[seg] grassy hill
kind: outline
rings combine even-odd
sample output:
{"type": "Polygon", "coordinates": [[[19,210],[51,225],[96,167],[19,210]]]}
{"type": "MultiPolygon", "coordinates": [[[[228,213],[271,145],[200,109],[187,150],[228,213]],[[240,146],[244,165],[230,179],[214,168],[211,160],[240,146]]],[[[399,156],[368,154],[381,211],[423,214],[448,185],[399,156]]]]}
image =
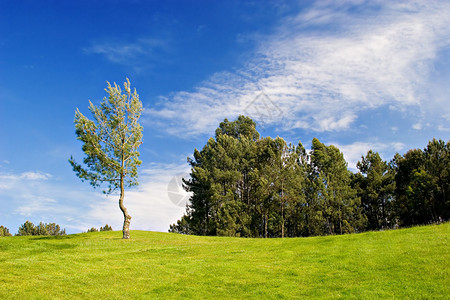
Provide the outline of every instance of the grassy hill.
{"type": "Polygon", "coordinates": [[[338,236],[283,239],[250,239],[186,236],[176,234],[132,231],[132,240],[121,240],[122,232],[104,232],[79,234],[60,237],[0,237],[0,299],[37,298],[88,298],[92,299],[131,298],[297,298],[313,297],[318,298],[448,298],[450,294],[450,223],[440,225],[390,231],[338,236]]]}

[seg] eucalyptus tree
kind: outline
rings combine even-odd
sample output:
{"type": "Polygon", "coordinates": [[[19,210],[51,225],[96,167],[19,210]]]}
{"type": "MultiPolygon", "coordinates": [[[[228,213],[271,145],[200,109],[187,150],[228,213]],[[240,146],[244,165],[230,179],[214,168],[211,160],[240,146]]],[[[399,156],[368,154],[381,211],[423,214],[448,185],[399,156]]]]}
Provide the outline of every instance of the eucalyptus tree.
{"type": "Polygon", "coordinates": [[[138,175],[137,168],[140,164],[138,148],[142,143],[143,128],[139,123],[139,119],[143,110],[142,104],[135,88],[132,93],[130,81],[128,79],[124,84],[124,92],[115,82],[113,86],[108,82],[105,90],[109,96],[103,99],[100,106],[96,106],[90,101],[89,109],[93,115],[93,120],[87,118],[77,109],[75,115],[75,124],[77,139],[83,142],[82,149],[86,156],[83,161],[84,165],[78,164],[72,156],[69,161],[77,175],[82,181],[87,180],[93,187],[98,187],[105,182],[109,187],[103,191],[108,194],[120,189],[119,207],[124,216],[123,231],[123,239],[130,238],[129,228],[131,217],[124,205],[125,188],[139,184],[137,180],[138,175]]]}

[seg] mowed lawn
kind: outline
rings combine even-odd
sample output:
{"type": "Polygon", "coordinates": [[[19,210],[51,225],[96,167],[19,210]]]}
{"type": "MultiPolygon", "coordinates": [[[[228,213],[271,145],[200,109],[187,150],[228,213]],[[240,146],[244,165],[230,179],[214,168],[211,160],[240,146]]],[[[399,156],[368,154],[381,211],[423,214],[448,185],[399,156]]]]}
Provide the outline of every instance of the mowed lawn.
{"type": "Polygon", "coordinates": [[[137,231],[132,231],[132,240],[122,240],[120,231],[78,234],[60,237],[0,237],[0,299],[66,299],[177,298],[213,299],[222,298],[351,298],[360,299],[387,298],[412,299],[431,298],[450,298],[450,223],[390,231],[326,237],[272,239],[255,239],[187,236],[175,234],[137,231]]]}

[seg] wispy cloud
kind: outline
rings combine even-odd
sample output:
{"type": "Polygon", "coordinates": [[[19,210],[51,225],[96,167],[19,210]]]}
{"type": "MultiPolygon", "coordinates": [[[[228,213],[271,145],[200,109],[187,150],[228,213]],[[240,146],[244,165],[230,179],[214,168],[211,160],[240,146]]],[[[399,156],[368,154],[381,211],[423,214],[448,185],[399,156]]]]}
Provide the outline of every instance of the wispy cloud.
{"type": "Polygon", "coordinates": [[[157,59],[161,51],[166,52],[169,47],[168,41],[160,39],[148,38],[141,38],[131,42],[126,42],[114,40],[109,40],[95,41],[90,46],[82,48],[85,54],[94,54],[103,56],[111,62],[124,65],[140,64],[157,59]]]}
{"type": "Polygon", "coordinates": [[[44,214],[55,210],[55,206],[57,205],[57,201],[51,198],[47,197],[39,196],[28,194],[23,194],[22,197],[25,200],[22,205],[18,206],[15,211],[17,213],[22,216],[29,217],[38,214],[44,214]]]}
{"type": "Polygon", "coordinates": [[[25,172],[18,174],[4,173],[0,173],[0,190],[3,189],[10,189],[17,185],[17,184],[21,184],[21,185],[29,183],[31,181],[39,181],[51,179],[52,175],[44,172],[36,171],[27,171],[29,172],[25,172]]]}
{"type": "Polygon", "coordinates": [[[419,112],[427,109],[426,103],[432,101],[425,92],[430,79],[429,72],[439,51],[450,44],[450,29],[447,25],[450,14],[450,4],[445,2],[375,2],[370,5],[364,2],[364,6],[359,5],[361,1],[338,2],[318,2],[308,9],[285,20],[273,35],[266,36],[250,61],[235,72],[219,72],[200,84],[191,92],[183,91],[161,98],[161,106],[145,110],[147,117],[158,120],[169,133],[184,136],[211,132],[224,117],[232,118],[243,113],[248,104],[252,102],[261,90],[281,109],[284,114],[269,121],[282,129],[289,130],[297,128],[320,132],[345,130],[354,124],[361,112],[384,106],[403,111],[406,107],[418,107],[419,112]]]}

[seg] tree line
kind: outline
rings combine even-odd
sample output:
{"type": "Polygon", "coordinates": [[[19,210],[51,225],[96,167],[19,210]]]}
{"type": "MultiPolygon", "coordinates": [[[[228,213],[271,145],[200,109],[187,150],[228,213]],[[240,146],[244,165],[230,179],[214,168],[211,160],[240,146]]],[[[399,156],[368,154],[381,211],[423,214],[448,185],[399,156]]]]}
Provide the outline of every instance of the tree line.
{"type": "Polygon", "coordinates": [[[111,231],[113,230],[112,227],[107,224],[105,226],[101,227],[100,227],[99,231],[97,228],[93,227],[92,227],[86,231],[88,232],[86,233],[93,232],[97,232],[101,231],[99,232],[106,231],[111,231]]]}
{"type": "Polygon", "coordinates": [[[240,115],[237,120],[231,122],[226,119],[220,124],[215,133],[215,138],[210,138],[201,151],[195,149],[193,158],[187,158],[191,168],[190,178],[184,181],[184,188],[192,194],[184,216],[170,227],[169,231],[186,234],[252,237],[292,237],[341,234],[393,228],[446,221],[450,219],[449,185],[450,181],[450,142],[433,139],[424,150],[414,149],[403,155],[396,154],[390,162],[382,160],[379,154],[371,150],[357,163],[358,173],[349,171],[343,155],[337,147],[323,144],[316,137],[312,141],[311,151],[307,151],[300,141],[297,145],[287,144],[283,138],[260,137],[253,119],[240,115]]]}
{"type": "MultiPolygon", "coordinates": [[[[27,220],[26,222],[19,227],[18,232],[15,236],[57,236],[66,235],[66,230],[61,228],[59,224],[53,223],[46,223],[40,222],[40,225],[35,225],[31,222],[27,220]]],[[[87,230],[87,233],[92,232],[113,231],[112,227],[107,224],[99,229],[93,227],[87,230]]],[[[7,236],[12,236],[8,228],[2,225],[0,228],[0,237],[7,236]]]]}
{"type": "MultiPolygon", "coordinates": [[[[18,232],[15,236],[57,236],[66,235],[66,230],[61,228],[59,224],[53,223],[46,223],[40,222],[39,225],[35,225],[31,222],[27,220],[26,222],[19,227],[18,232]]],[[[0,236],[12,236],[8,228],[4,226],[0,226],[0,236]]]]}

